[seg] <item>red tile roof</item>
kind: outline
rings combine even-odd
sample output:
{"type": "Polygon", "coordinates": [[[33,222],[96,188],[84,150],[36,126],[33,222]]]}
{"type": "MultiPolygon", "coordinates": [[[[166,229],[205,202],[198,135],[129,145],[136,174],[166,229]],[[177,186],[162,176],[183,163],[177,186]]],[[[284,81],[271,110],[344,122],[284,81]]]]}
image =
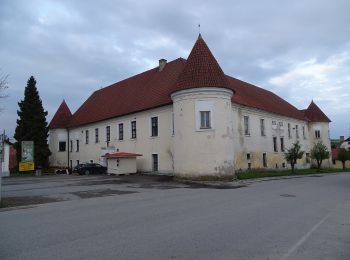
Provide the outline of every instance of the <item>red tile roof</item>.
{"type": "Polygon", "coordinates": [[[121,152],[117,152],[115,153],[107,153],[103,156],[101,157],[113,158],[128,157],[133,157],[142,156],[142,154],[133,153],[121,152]]]}
{"type": "Polygon", "coordinates": [[[314,122],[331,122],[331,121],[313,101],[312,101],[307,109],[301,111],[305,114],[305,115],[309,121],[314,122]]]}
{"type": "MultiPolygon", "coordinates": [[[[202,37],[199,37],[196,42],[187,61],[185,59],[179,58],[166,64],[165,68],[161,72],[157,67],[106,87],[96,91],[92,94],[72,116],[68,126],[73,127],[87,124],[158,107],[173,104],[170,95],[175,91],[192,87],[223,87],[231,89],[235,92],[231,101],[245,106],[252,107],[285,116],[307,121],[304,113],[273,93],[264,89],[255,86],[224,74],[202,37]]],[[[68,116],[63,120],[56,119],[57,115],[62,113],[61,105],[50,124],[50,128],[67,124],[68,116]]]]}
{"type": "Polygon", "coordinates": [[[232,100],[234,102],[242,105],[259,109],[289,117],[290,117],[302,120],[306,120],[304,115],[299,110],[289,103],[275,94],[269,91],[237,79],[229,76],[227,76],[229,83],[231,88],[235,90],[235,94],[233,95],[232,100]]]}
{"type": "Polygon", "coordinates": [[[56,112],[49,125],[50,130],[51,129],[64,128],[68,127],[68,123],[70,122],[72,115],[72,114],[69,108],[64,100],[63,100],[61,104],[56,112]]]}
{"type": "Polygon", "coordinates": [[[229,87],[224,73],[200,34],[197,40],[191,51],[184,68],[177,80],[175,89],[173,90],[175,91],[192,88],[205,87],[229,87]]]}

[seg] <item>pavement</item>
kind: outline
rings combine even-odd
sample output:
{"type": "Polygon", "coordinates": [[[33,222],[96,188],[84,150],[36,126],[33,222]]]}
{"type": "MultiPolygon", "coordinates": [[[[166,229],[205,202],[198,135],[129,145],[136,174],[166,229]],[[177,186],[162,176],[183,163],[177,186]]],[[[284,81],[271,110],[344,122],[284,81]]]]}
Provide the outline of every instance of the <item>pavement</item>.
{"type": "Polygon", "coordinates": [[[3,179],[2,196],[8,201],[12,201],[14,207],[0,208],[0,259],[328,259],[350,259],[350,173],[307,176],[302,178],[274,179],[267,181],[238,182],[233,184],[211,185],[199,183],[175,183],[170,177],[153,176],[58,176],[15,178],[3,179]]]}

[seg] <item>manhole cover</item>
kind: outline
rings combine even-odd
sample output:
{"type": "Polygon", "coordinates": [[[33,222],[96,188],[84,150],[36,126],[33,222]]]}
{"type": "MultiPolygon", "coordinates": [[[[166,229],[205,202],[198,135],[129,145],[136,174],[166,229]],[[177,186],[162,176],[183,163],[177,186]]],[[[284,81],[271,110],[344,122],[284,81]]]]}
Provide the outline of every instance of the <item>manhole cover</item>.
{"type": "Polygon", "coordinates": [[[286,197],[297,197],[295,195],[289,194],[282,194],[279,196],[286,197]]]}

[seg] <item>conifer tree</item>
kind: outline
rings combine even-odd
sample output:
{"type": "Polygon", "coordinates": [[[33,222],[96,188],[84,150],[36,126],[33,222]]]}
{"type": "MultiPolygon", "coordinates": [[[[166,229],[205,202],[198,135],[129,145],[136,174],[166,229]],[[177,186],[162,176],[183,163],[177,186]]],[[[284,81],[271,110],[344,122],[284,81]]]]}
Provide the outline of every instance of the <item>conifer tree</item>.
{"type": "Polygon", "coordinates": [[[17,124],[14,137],[16,140],[15,147],[17,151],[17,160],[20,161],[21,159],[21,141],[34,141],[34,159],[35,167],[41,166],[45,168],[48,164],[48,158],[51,154],[49,149],[47,140],[48,136],[48,125],[46,121],[47,111],[44,110],[38,91],[36,87],[36,81],[32,75],[27,82],[27,85],[24,92],[24,99],[18,103],[19,109],[17,112],[18,115],[17,124]]]}

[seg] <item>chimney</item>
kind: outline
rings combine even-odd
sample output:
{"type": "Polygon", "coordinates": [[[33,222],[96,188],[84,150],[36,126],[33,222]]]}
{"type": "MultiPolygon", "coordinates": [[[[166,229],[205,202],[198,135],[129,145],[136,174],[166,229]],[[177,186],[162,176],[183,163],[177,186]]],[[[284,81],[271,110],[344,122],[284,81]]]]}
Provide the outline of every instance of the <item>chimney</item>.
{"type": "Polygon", "coordinates": [[[166,66],[167,60],[162,58],[162,59],[159,60],[159,71],[161,72],[164,68],[166,66]]]}

